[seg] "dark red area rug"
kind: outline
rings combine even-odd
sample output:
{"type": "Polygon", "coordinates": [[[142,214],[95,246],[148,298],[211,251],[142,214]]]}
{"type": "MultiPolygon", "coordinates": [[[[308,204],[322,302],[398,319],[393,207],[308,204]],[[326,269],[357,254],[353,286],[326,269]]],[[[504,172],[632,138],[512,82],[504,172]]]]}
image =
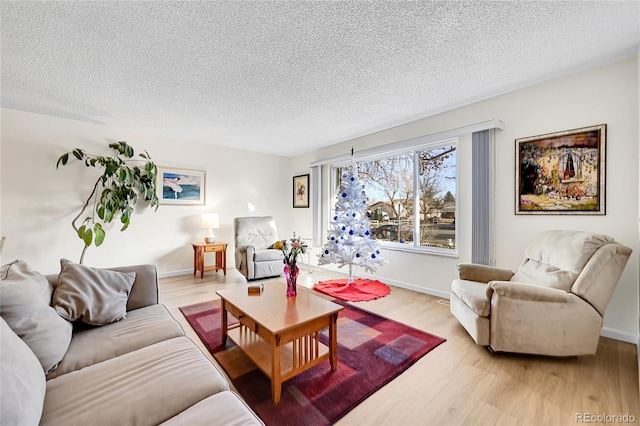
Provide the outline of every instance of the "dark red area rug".
{"type": "MultiPolygon", "coordinates": [[[[405,370],[427,353],[445,341],[444,339],[346,304],[340,301],[334,301],[346,307],[339,313],[338,326],[338,367],[336,371],[332,371],[328,360],[283,383],[281,401],[277,406],[272,402],[270,381],[229,339],[225,347],[221,346],[220,331],[221,316],[219,300],[179,308],[186,319],[215,358],[224,369],[243,398],[267,425],[325,425],[332,424],[373,393],[405,370]]],[[[328,331],[321,332],[321,341],[326,344],[328,340],[328,331]]]]}
{"type": "Polygon", "coordinates": [[[322,281],[315,284],[313,289],[317,291],[342,300],[355,302],[360,301],[369,301],[387,296],[391,291],[387,285],[377,280],[361,279],[355,279],[352,283],[347,284],[348,279],[337,279],[322,281]]]}

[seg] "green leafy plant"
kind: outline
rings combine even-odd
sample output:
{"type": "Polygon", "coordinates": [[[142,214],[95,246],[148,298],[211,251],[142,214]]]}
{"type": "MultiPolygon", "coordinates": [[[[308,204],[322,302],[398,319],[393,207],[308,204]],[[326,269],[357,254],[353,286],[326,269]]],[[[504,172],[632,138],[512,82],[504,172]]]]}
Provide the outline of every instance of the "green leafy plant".
{"type": "Polygon", "coordinates": [[[86,167],[103,167],[103,173],[96,181],[90,194],[78,215],[72,220],[72,226],[84,245],[79,263],[83,263],[86,250],[92,243],[99,246],[103,243],[106,235],[104,224],[110,223],[119,216],[122,224],[121,231],[126,230],[130,224],[134,208],[140,197],[149,202],[148,207],[153,207],[157,210],[159,202],[156,192],[156,183],[157,167],[152,160],[149,154],[145,151],[134,158],[135,153],[133,148],[124,141],[119,141],[108,146],[117,152],[111,156],[100,156],[87,153],[83,150],[78,148],[63,154],[57,161],[56,168],[67,165],[69,160],[74,158],[84,162],[86,167]],[[91,215],[86,216],[79,227],[77,222],[87,210],[92,202],[91,215]]]}

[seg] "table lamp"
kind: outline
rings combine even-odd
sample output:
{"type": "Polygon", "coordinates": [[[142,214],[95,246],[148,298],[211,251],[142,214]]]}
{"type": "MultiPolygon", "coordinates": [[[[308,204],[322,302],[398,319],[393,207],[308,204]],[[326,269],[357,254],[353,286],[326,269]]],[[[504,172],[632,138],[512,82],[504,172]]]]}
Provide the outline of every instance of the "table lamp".
{"type": "Polygon", "coordinates": [[[219,217],[218,213],[204,213],[202,216],[202,228],[209,229],[204,239],[206,243],[214,243],[216,240],[215,234],[213,233],[213,229],[219,228],[219,217]]]}

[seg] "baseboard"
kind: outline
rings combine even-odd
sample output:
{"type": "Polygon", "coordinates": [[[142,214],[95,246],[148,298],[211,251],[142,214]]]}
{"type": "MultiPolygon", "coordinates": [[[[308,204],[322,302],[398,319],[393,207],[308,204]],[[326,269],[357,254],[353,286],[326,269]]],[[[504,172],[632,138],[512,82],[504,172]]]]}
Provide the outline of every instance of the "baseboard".
{"type": "MultiPolygon", "coordinates": [[[[384,278],[383,281],[388,284],[398,287],[414,291],[449,300],[450,298],[450,293],[434,289],[424,287],[409,283],[384,278]]],[[[374,275],[363,274],[366,278],[375,279],[380,279],[380,277],[372,276],[374,275]]]]}
{"type": "Polygon", "coordinates": [[[161,278],[166,278],[185,275],[192,274],[193,274],[193,269],[189,269],[185,270],[181,270],[173,271],[168,272],[158,273],[158,277],[161,278]]]}
{"type": "Polygon", "coordinates": [[[623,332],[605,327],[603,327],[600,334],[601,336],[621,341],[638,345],[639,350],[640,348],[640,337],[632,334],[623,332]]]}

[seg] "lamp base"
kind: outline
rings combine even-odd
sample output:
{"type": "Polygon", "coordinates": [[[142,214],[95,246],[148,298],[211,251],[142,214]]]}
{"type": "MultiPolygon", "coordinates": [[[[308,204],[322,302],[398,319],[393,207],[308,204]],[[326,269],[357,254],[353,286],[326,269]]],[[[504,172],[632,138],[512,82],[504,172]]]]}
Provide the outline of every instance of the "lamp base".
{"type": "Polygon", "coordinates": [[[205,237],[204,239],[205,243],[210,244],[215,243],[216,241],[215,237],[205,237]]]}

